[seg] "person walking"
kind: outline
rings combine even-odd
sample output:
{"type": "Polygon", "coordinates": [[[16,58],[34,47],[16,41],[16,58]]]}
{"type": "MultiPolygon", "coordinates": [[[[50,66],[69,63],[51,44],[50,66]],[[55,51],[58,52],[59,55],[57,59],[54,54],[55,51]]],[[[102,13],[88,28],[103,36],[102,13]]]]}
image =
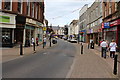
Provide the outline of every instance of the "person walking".
{"type": "Polygon", "coordinates": [[[107,58],[106,57],[106,52],[108,45],[106,41],[104,40],[103,40],[100,45],[101,47],[101,57],[107,58]]]}
{"type": "Polygon", "coordinates": [[[35,41],[33,37],[32,38],[32,45],[36,44],[35,43],[35,41]]]}
{"type": "Polygon", "coordinates": [[[44,48],[46,46],[46,42],[47,40],[45,36],[44,35],[43,40],[44,48]]]}
{"type": "Polygon", "coordinates": [[[113,58],[114,58],[116,50],[117,45],[115,41],[113,40],[115,39],[113,39],[110,44],[109,46],[110,50],[110,57],[113,58]]]}

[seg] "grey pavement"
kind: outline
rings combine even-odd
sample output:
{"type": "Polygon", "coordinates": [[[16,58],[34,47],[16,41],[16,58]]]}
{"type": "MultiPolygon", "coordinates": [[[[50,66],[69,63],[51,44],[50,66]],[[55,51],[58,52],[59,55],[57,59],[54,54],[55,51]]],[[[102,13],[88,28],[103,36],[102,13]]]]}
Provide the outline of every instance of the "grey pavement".
{"type": "Polygon", "coordinates": [[[98,50],[94,49],[89,49],[88,50],[87,45],[86,43],[82,44],[84,45],[84,49],[83,54],[80,54],[80,44],[75,44],[78,49],[77,48],[77,53],[76,57],[74,61],[74,63],[71,68],[71,70],[68,76],[66,77],[75,78],[116,78],[118,77],[114,75],[113,72],[113,66],[112,68],[113,64],[113,60],[108,57],[107,59],[101,58],[100,56],[100,52],[98,50]]]}
{"type": "MultiPolygon", "coordinates": [[[[2,48],[1,47],[0,52],[2,52],[2,56],[1,54],[2,58],[2,62],[4,62],[12,60],[23,57],[29,55],[33,54],[34,53],[33,48],[33,46],[29,47],[23,47],[23,54],[24,55],[20,56],[20,49],[18,45],[17,47],[9,48],[2,48]]],[[[36,48],[35,52],[40,52],[38,51],[47,50],[45,49],[49,48],[49,42],[47,42],[46,46],[43,50],[43,46],[41,43],[38,47],[37,45],[36,48]]],[[[52,46],[55,46],[53,43],[52,46]]]]}

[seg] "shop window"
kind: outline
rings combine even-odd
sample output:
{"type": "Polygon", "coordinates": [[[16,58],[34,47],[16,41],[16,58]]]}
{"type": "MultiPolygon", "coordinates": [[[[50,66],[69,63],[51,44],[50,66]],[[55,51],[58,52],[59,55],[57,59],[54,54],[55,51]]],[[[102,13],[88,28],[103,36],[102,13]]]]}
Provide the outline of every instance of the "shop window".
{"type": "Polygon", "coordinates": [[[5,44],[10,44],[11,42],[11,33],[10,29],[2,29],[2,43],[5,44]]]}
{"type": "Polygon", "coordinates": [[[18,0],[18,12],[21,13],[22,13],[22,0],[18,0]]]}
{"type": "Polygon", "coordinates": [[[8,10],[12,10],[12,4],[11,0],[5,0],[4,3],[4,9],[8,10]]]}

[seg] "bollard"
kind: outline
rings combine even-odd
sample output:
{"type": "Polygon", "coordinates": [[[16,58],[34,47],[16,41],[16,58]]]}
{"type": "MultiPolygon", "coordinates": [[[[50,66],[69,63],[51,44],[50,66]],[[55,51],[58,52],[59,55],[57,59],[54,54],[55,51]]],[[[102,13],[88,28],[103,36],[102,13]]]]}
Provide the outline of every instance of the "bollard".
{"type": "Polygon", "coordinates": [[[43,49],[44,47],[44,41],[43,43],[43,49]]]}
{"type": "Polygon", "coordinates": [[[89,42],[88,44],[88,50],[89,48],[89,42]]]}
{"type": "Polygon", "coordinates": [[[20,55],[23,55],[23,47],[21,42],[20,45],[20,55]]]}
{"type": "Polygon", "coordinates": [[[83,54],[83,45],[81,45],[81,54],[83,54]]]}
{"type": "Polygon", "coordinates": [[[115,55],[114,60],[114,67],[113,74],[116,75],[117,73],[117,59],[118,55],[115,55]]]}
{"type": "Polygon", "coordinates": [[[51,35],[50,37],[50,48],[51,46],[51,35]]]}
{"type": "Polygon", "coordinates": [[[33,50],[35,53],[35,43],[33,43],[33,50]]]}

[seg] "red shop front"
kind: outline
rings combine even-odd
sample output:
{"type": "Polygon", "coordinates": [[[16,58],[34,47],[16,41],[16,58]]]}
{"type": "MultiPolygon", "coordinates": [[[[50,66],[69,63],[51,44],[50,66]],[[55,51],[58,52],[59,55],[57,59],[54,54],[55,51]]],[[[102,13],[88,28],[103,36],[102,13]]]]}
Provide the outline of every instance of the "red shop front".
{"type": "MultiPolygon", "coordinates": [[[[117,27],[117,31],[116,31],[116,42],[118,46],[120,48],[120,19],[118,19],[111,22],[110,22],[110,27],[115,27],[116,26],[117,27]]],[[[119,50],[120,50],[120,49],[119,50]]]]}

